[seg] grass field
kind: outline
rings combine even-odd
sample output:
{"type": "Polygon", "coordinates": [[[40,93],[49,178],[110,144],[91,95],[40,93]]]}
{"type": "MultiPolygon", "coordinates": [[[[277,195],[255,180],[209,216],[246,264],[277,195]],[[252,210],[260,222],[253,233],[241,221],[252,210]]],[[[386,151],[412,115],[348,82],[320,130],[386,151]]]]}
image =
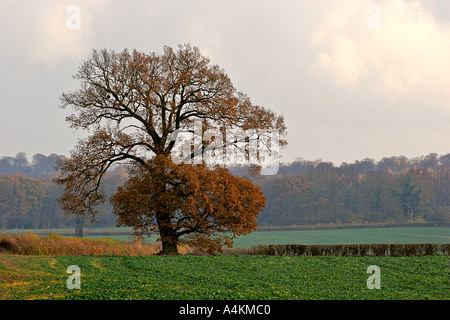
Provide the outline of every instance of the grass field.
{"type": "Polygon", "coordinates": [[[59,256],[49,257],[0,255],[0,299],[175,299],[354,299],[450,299],[449,294],[450,282],[449,258],[441,256],[411,257],[289,257],[224,255],[212,256],[59,256]],[[78,265],[81,271],[81,289],[68,290],[66,282],[69,276],[65,271],[69,265],[78,265]],[[379,266],[381,274],[381,289],[368,289],[366,283],[368,276],[367,267],[371,265],[379,266]]]}
{"type": "MultiPolygon", "coordinates": [[[[248,248],[255,245],[261,244],[265,245],[270,244],[347,244],[370,243],[450,243],[450,228],[442,227],[390,227],[388,228],[368,228],[346,229],[286,231],[268,231],[254,232],[246,236],[242,236],[235,239],[234,246],[237,247],[248,248]]],[[[90,229],[86,229],[86,238],[102,238],[106,236],[116,239],[131,241],[135,238],[131,233],[131,228],[94,228],[90,229]]],[[[65,234],[73,233],[73,229],[37,229],[32,231],[37,234],[46,234],[50,233],[65,234]]],[[[14,233],[19,234],[30,230],[1,230],[0,234],[5,233],[14,233]]],[[[147,243],[156,243],[157,235],[143,239],[147,243]]]]}
{"type": "MultiPolygon", "coordinates": [[[[348,229],[320,230],[282,231],[268,231],[254,232],[246,236],[242,236],[235,239],[234,243],[234,247],[247,248],[260,244],[264,245],[273,244],[303,244],[307,245],[318,244],[348,244],[371,243],[450,243],[450,228],[428,227],[402,227],[400,228],[370,228],[348,229]]],[[[130,241],[134,238],[132,235],[109,235],[113,238],[130,241]]],[[[148,243],[155,243],[156,236],[144,239],[148,243]]],[[[99,235],[97,236],[87,236],[93,238],[99,238],[103,236],[99,235]]]]}
{"type": "Polygon", "coordinates": [[[319,230],[289,231],[272,231],[256,232],[252,233],[247,236],[236,238],[235,243],[235,247],[249,247],[259,244],[304,244],[308,245],[317,244],[347,244],[370,243],[450,243],[450,228],[426,227],[406,227],[404,228],[371,228],[349,229],[319,230]]]}

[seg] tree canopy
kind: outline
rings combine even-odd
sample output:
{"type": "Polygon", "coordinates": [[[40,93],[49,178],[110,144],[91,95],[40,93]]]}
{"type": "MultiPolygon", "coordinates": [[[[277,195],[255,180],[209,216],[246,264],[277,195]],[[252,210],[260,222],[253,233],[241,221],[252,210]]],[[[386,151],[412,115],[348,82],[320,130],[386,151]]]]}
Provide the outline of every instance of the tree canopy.
{"type": "MultiPolygon", "coordinates": [[[[286,145],[284,119],[265,107],[254,105],[245,94],[236,90],[226,73],[202,54],[198,48],[187,45],[180,45],[177,51],[165,46],[163,53],[145,53],[125,50],[119,53],[112,50],[93,50],[91,57],[82,63],[75,78],[81,82],[81,88],[74,92],[65,93],[61,95],[62,108],[72,107],[73,113],[66,118],[72,128],[89,130],[90,134],[86,139],[80,140],[68,159],[60,161],[60,176],[54,181],[65,186],[65,192],[60,200],[63,209],[71,213],[95,216],[95,206],[106,200],[102,188],[102,180],[105,174],[114,163],[126,163],[132,168],[139,168],[139,172],[148,172],[153,176],[140,175],[149,179],[148,183],[160,185],[155,189],[164,194],[168,188],[163,177],[170,175],[168,165],[180,150],[175,146],[185,144],[186,140],[179,142],[178,135],[182,133],[194,133],[192,141],[200,138],[200,142],[190,144],[188,161],[200,156],[203,162],[212,155],[230,154],[227,149],[236,149],[234,154],[241,152],[247,160],[253,154],[257,160],[262,156],[261,145],[265,144],[267,148],[286,145]],[[195,123],[200,124],[199,129],[192,128],[195,123]],[[153,158],[166,159],[155,162],[153,158]],[[161,177],[156,180],[151,176],[161,177]]],[[[170,219],[177,214],[173,203],[164,203],[155,215],[156,221],[163,245],[163,252],[176,252],[175,223],[170,219]]],[[[237,183],[237,179],[218,180],[217,184],[237,183]]],[[[214,177],[213,171],[220,176],[217,170],[209,171],[209,176],[198,176],[206,178],[214,177]]],[[[206,167],[196,167],[196,170],[206,170],[206,167]]],[[[243,182],[239,185],[251,186],[243,182]]],[[[115,206],[119,205],[117,196],[115,206]]]]}
{"type": "Polygon", "coordinates": [[[249,179],[233,176],[228,169],[217,166],[213,169],[207,168],[205,164],[176,164],[167,158],[159,156],[150,161],[153,170],[137,166],[132,170],[130,179],[110,198],[115,212],[118,216],[118,225],[131,226],[135,228],[140,236],[148,235],[161,229],[168,228],[167,232],[172,234],[168,241],[174,241],[178,245],[181,236],[184,242],[211,253],[222,250],[222,246],[231,244],[234,237],[256,230],[257,224],[255,219],[265,206],[265,199],[259,187],[252,184],[249,179]],[[163,165],[168,172],[162,175],[157,168],[163,165]],[[170,212],[170,215],[164,215],[163,212],[170,212]],[[159,190],[163,185],[164,191],[159,190]],[[162,165],[161,161],[168,163],[162,165]]]}

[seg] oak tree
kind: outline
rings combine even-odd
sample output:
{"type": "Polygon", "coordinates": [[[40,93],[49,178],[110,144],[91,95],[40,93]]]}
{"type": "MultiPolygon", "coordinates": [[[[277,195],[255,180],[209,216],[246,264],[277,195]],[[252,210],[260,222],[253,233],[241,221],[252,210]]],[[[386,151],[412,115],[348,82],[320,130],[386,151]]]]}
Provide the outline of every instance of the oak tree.
{"type": "Polygon", "coordinates": [[[259,160],[262,149],[251,150],[250,145],[265,145],[267,150],[278,152],[274,146],[284,146],[286,131],[283,117],[264,107],[253,104],[245,94],[236,90],[226,73],[202,54],[198,48],[180,44],[178,51],[166,46],[162,53],[143,53],[136,50],[117,52],[110,50],[94,50],[89,58],[81,64],[75,78],[81,82],[81,87],[77,91],[65,93],[61,96],[62,108],[71,108],[72,112],[66,119],[72,128],[88,130],[88,137],[79,141],[69,158],[61,160],[59,166],[60,176],[53,181],[65,186],[65,191],[59,200],[62,208],[70,213],[89,216],[95,220],[95,206],[106,200],[102,187],[102,181],[107,171],[117,163],[127,163],[131,170],[130,179],[112,199],[116,211],[119,215],[119,224],[133,225],[137,233],[152,229],[147,225],[140,225],[142,219],[154,222],[161,239],[164,253],[176,253],[180,234],[195,237],[202,242],[210,242],[213,232],[228,230],[235,234],[244,233],[255,228],[254,222],[245,222],[251,215],[255,217],[262,204],[258,191],[254,189],[249,181],[242,181],[213,166],[198,165],[207,162],[208,156],[220,157],[234,148],[236,152],[243,151],[247,160],[252,153],[259,160]],[[194,143],[183,149],[185,157],[188,149],[190,163],[174,163],[171,159],[180,152],[180,147],[189,141],[194,143]],[[131,202],[127,204],[128,195],[143,201],[135,213],[131,202]],[[226,198],[218,193],[239,190],[242,197],[226,198]],[[193,133],[193,139],[178,139],[186,133],[193,133]],[[189,174],[196,176],[198,180],[186,180],[189,174]],[[233,219],[231,210],[237,210],[233,219]],[[213,187],[209,179],[218,185],[213,187]],[[202,159],[193,164],[193,159],[202,159]],[[134,216],[141,212],[141,217],[134,216]],[[242,228],[237,227],[240,221],[242,228]]]}
{"type": "Polygon", "coordinates": [[[118,216],[118,225],[130,226],[134,228],[138,236],[144,236],[159,231],[164,246],[169,246],[162,252],[171,253],[180,242],[189,244],[203,251],[211,253],[222,251],[222,246],[232,244],[232,239],[237,236],[247,234],[257,228],[256,218],[265,205],[265,199],[259,187],[255,186],[249,179],[233,176],[228,169],[217,166],[212,169],[203,164],[176,164],[168,158],[160,155],[147,162],[147,166],[135,166],[131,172],[129,180],[110,198],[115,212],[118,216]],[[162,174],[157,168],[164,167],[166,172],[162,174]]]}

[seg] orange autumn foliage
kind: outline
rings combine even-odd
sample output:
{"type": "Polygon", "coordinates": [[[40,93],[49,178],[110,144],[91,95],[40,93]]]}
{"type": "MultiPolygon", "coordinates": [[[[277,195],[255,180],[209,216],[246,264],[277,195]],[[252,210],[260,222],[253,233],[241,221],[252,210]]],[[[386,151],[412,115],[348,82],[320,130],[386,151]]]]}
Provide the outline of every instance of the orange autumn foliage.
{"type": "Polygon", "coordinates": [[[207,168],[205,164],[175,164],[168,158],[160,156],[149,162],[147,168],[137,167],[133,170],[129,179],[110,200],[118,217],[118,226],[130,226],[134,228],[136,234],[141,236],[160,230],[168,229],[169,233],[160,235],[170,237],[167,241],[171,241],[177,244],[184,243],[209,253],[221,252],[224,245],[231,246],[234,237],[250,233],[258,227],[255,219],[265,206],[265,199],[260,188],[252,183],[249,179],[233,176],[227,169],[217,166],[213,169],[207,168]]]}

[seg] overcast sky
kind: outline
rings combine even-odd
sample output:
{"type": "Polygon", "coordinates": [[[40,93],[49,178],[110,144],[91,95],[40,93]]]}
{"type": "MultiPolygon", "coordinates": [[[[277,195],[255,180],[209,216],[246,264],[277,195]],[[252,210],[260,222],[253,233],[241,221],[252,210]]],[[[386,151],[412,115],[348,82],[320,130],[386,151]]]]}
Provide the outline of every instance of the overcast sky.
{"type": "Polygon", "coordinates": [[[175,46],[184,42],[196,46],[227,72],[237,89],[246,93],[254,103],[270,108],[285,117],[289,145],[283,152],[282,162],[291,162],[297,157],[312,160],[319,158],[339,164],[369,157],[378,160],[385,156],[402,155],[413,157],[432,153],[445,154],[450,152],[450,1],[446,0],[319,0],[315,1],[261,0],[166,0],[160,1],[78,0],[0,0],[0,108],[0,156],[11,156],[24,151],[30,157],[35,153],[68,155],[82,133],[71,130],[64,119],[69,110],[59,109],[59,98],[62,92],[76,90],[79,85],[73,78],[81,61],[88,57],[92,49],[109,48],[120,51],[127,47],[147,52],[161,51],[164,45],[175,46]]]}

